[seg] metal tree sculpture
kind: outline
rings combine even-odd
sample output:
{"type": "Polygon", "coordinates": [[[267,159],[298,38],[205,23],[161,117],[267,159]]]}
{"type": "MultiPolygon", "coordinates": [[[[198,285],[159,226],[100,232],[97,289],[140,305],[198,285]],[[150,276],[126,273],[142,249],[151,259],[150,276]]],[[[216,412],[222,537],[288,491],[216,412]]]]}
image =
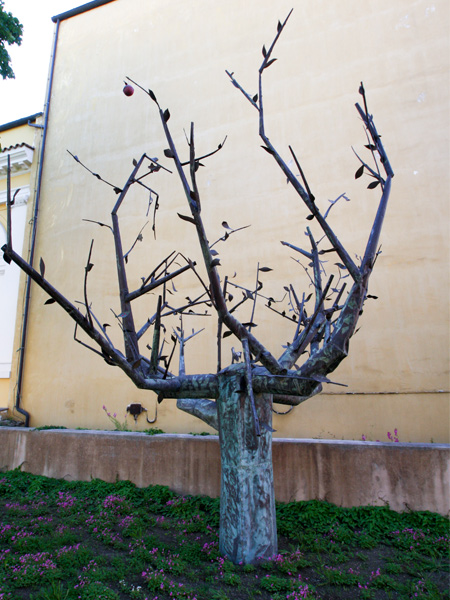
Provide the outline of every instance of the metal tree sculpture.
{"type": "MultiPolygon", "coordinates": [[[[178,408],[201,419],[219,432],[222,466],[220,533],[220,551],[236,563],[251,563],[259,557],[268,558],[277,552],[277,545],[271,447],[272,441],[272,402],[294,406],[319,393],[328,376],[345,357],[368,291],[368,283],[378,252],[378,243],[389,195],[393,173],[372,117],[368,111],[364,87],[359,88],[364,105],[355,105],[365,127],[372,167],[357,155],[360,165],[354,177],[367,174],[374,180],[368,185],[381,191],[381,198],[361,263],[356,265],[327,222],[329,210],[323,215],[309,187],[293,149],[289,149],[300,176],[300,181],[265,134],[262,86],[263,73],[274,61],[272,53],[291,13],[283,22],[278,24],[276,36],[268,50],[263,46],[263,59],[259,72],[259,91],[253,96],[244,90],[231,73],[226,72],[234,86],[238,88],[259,114],[259,132],[264,150],[272,156],[310,212],[308,219],[316,221],[331,246],[322,251],[308,227],[307,232],[311,247],[307,250],[282,242],[308,259],[312,266],[315,303],[313,311],[307,316],[305,294],[300,298],[291,284],[288,289],[295,330],[293,339],[278,359],[252,334],[253,322],[242,324],[233,314],[236,306],[229,308],[231,296],[227,290],[227,280],[219,278],[217,253],[208,241],[201,215],[201,199],[195,175],[203,160],[220,149],[200,157],[196,155],[193,123],[188,140],[189,158],[185,163],[181,160],[168,126],[170,112],[161,108],[154,93],[129,80],[143,90],[157,105],[168,148],[163,153],[172,161],[182,185],[190,211],[190,216],[178,215],[196,228],[209,284],[203,282],[192,261],[186,259],[186,265],[170,273],[176,255],[172,254],[156,267],[135,291],[129,291],[126,270],[128,255],[122,248],[118,212],[131,185],[143,186],[156,196],[155,209],[158,202],[157,194],[143,182],[144,178],[166,168],[145,154],[137,162],[123,188],[112,186],[118,197],[111,214],[113,224],[109,225],[114,237],[121,307],[121,314],[117,316],[123,332],[124,352],[116,348],[88,302],[86,281],[92,268],[91,251],[85,268],[84,314],[44,278],[45,265],[41,258],[38,272],[13,250],[11,242],[10,208],[13,201],[8,191],[8,241],[2,248],[5,260],[16,263],[51,297],[47,302],[57,302],[97,345],[99,350],[92,348],[110,364],[120,367],[138,388],[156,391],[159,402],[166,398],[176,398],[178,408]],[[174,331],[172,352],[179,341],[179,375],[169,372],[170,358],[163,365],[161,333],[163,319],[172,313],[180,314],[206,303],[213,306],[218,316],[219,364],[217,373],[187,375],[184,364],[184,349],[187,339],[182,326],[174,331]],[[140,330],[135,327],[132,304],[135,299],[165,284],[187,270],[193,270],[202,284],[202,294],[182,306],[172,307],[163,295],[159,297],[156,312],[140,330]],[[332,288],[332,276],[324,283],[321,255],[330,252],[340,256],[339,269],[347,271],[353,283],[344,300],[345,283],[332,288]],[[243,362],[234,362],[225,368],[221,368],[220,341],[224,325],[242,344],[243,362]],[[143,335],[151,326],[154,330],[150,358],[141,353],[140,342],[143,335]],[[300,367],[295,364],[308,349],[307,358],[300,367]]],[[[256,300],[260,288],[257,276],[256,290],[245,290],[244,299],[256,300]]],[[[273,311],[273,301],[269,299],[267,304],[273,311]]]]}

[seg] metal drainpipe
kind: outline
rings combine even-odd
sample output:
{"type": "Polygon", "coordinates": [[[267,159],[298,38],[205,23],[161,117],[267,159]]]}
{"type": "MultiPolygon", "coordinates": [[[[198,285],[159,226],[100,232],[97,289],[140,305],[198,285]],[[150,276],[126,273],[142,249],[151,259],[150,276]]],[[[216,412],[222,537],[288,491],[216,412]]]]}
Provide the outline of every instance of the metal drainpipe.
{"type": "MultiPolygon", "coordinates": [[[[46,141],[50,107],[50,102],[56,54],[56,50],[59,30],[60,20],[58,19],[56,23],[52,53],[47,91],[42,141],[41,145],[40,160],[37,181],[35,202],[32,223],[32,231],[29,258],[29,264],[33,264],[37,230],[37,226],[43,166],[46,141]]],[[[22,394],[25,352],[31,294],[31,285],[32,281],[29,277],[27,280],[20,349],[20,355],[17,380],[16,393],[15,409],[26,418],[24,424],[28,428],[30,417],[29,412],[20,407],[20,403],[22,394]]]]}

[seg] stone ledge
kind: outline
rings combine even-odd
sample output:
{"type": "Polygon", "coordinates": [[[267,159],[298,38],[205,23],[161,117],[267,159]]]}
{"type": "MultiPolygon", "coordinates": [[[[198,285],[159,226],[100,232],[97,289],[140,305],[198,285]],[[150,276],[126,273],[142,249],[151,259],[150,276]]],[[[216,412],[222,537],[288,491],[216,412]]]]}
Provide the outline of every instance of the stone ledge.
{"type": "MultiPolygon", "coordinates": [[[[393,510],[427,510],[446,515],[450,513],[450,444],[417,444],[305,439],[279,439],[273,439],[273,457],[276,500],[284,502],[299,500],[322,499],[340,506],[382,505],[388,503],[393,510]]],[[[218,436],[196,436],[188,434],[163,434],[151,436],[141,433],[77,430],[38,430],[22,428],[0,427],[0,470],[9,470],[21,466],[24,471],[49,477],[73,480],[88,480],[98,478],[106,481],[129,480],[141,487],[152,485],[166,485],[178,493],[216,496],[220,495],[220,454],[218,436]]]]}

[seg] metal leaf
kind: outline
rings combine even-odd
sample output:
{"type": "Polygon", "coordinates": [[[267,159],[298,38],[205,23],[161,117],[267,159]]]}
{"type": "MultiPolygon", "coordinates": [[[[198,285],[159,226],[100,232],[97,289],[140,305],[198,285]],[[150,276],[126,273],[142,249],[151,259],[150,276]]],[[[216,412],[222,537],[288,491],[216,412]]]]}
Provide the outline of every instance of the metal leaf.
{"type": "Polygon", "coordinates": [[[276,432],[276,430],[271,427],[266,423],[262,422],[260,422],[260,425],[265,429],[271,433],[276,432]]]}
{"type": "Polygon", "coordinates": [[[110,226],[98,221],[87,219],[83,219],[83,221],[87,222],[91,222],[97,224],[102,227],[110,227],[110,226]]]}
{"type": "Polygon", "coordinates": [[[51,298],[50,298],[44,302],[45,305],[49,305],[55,303],[56,301],[55,299],[51,298]]]}
{"type": "Polygon", "coordinates": [[[273,150],[272,150],[266,146],[262,145],[260,146],[267,152],[272,155],[274,154],[273,150]]]}
{"type": "Polygon", "coordinates": [[[315,381],[323,383],[327,383],[344,387],[349,387],[345,384],[343,384],[338,382],[332,381],[327,377],[323,375],[319,374],[315,374],[310,376],[310,380],[311,379],[315,381]]]}
{"type": "Polygon", "coordinates": [[[195,220],[191,217],[183,215],[182,215],[179,213],[176,214],[180,217],[179,218],[183,220],[191,223],[195,225],[195,220]]]}
{"type": "Polygon", "coordinates": [[[166,109],[164,112],[163,117],[165,122],[167,122],[170,118],[170,114],[169,109],[166,109]]]}
{"type": "Polygon", "coordinates": [[[323,375],[319,374],[314,374],[310,376],[310,380],[311,379],[315,381],[328,383],[329,382],[330,382],[329,378],[323,375]]]}
{"type": "Polygon", "coordinates": [[[355,174],[355,179],[357,179],[361,177],[363,175],[364,171],[364,165],[361,165],[358,169],[355,174]]]}
{"type": "Polygon", "coordinates": [[[171,149],[165,149],[164,151],[164,155],[168,158],[174,158],[174,155],[171,149]]]}
{"type": "Polygon", "coordinates": [[[270,60],[269,60],[267,64],[266,63],[265,68],[267,68],[273,64],[273,63],[278,59],[274,58],[270,60]]]}
{"type": "Polygon", "coordinates": [[[45,271],[45,264],[41,256],[39,265],[40,271],[41,276],[44,277],[45,271]]]}
{"type": "Polygon", "coordinates": [[[373,189],[377,187],[380,183],[380,181],[378,180],[376,181],[374,181],[370,183],[367,187],[369,188],[367,189],[373,189]]]}
{"type": "Polygon", "coordinates": [[[220,266],[220,259],[216,258],[215,260],[214,258],[210,264],[211,269],[212,268],[218,266],[220,266]]]}
{"type": "Polygon", "coordinates": [[[223,220],[222,225],[223,227],[227,229],[231,229],[230,230],[232,229],[225,220],[224,222],[223,220]]]}
{"type": "Polygon", "coordinates": [[[264,272],[268,272],[274,270],[268,267],[262,267],[258,269],[260,270],[258,271],[264,272]]]}

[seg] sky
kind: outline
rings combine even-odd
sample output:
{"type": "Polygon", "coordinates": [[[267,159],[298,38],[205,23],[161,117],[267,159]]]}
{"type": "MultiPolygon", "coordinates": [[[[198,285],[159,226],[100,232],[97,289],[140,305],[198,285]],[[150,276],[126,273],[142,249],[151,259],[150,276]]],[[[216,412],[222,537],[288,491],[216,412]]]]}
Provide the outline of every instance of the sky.
{"type": "Polygon", "coordinates": [[[87,3],[88,0],[4,0],[4,10],[13,14],[24,26],[23,37],[21,46],[6,46],[12,60],[12,68],[15,74],[15,79],[9,80],[0,79],[0,124],[8,123],[43,111],[44,107],[47,82],[55,26],[50,17],[87,3]]]}

